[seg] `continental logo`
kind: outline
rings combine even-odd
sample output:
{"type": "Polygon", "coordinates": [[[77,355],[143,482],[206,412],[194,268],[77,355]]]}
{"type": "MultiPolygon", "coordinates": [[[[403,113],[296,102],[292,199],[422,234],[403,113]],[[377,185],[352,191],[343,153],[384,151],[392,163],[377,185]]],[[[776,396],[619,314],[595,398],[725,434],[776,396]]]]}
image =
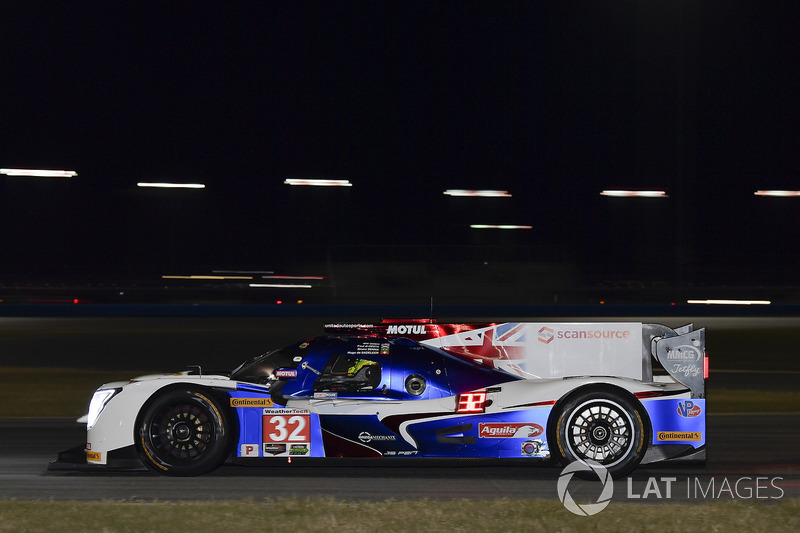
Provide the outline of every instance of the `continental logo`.
{"type": "Polygon", "coordinates": [[[89,461],[96,462],[100,462],[101,460],[101,452],[86,451],[86,460],[89,461]]]}
{"type": "Polygon", "coordinates": [[[701,432],[688,432],[666,431],[661,431],[657,433],[657,441],[702,441],[701,432]]]}
{"type": "Polygon", "coordinates": [[[230,405],[232,407],[273,407],[273,403],[271,398],[231,398],[230,405]]]}

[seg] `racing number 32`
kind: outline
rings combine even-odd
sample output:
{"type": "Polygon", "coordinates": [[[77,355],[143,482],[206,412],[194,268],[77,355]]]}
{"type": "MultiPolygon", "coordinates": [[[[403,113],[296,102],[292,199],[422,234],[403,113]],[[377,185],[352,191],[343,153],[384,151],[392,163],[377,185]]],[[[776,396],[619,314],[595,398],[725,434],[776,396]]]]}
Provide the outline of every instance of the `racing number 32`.
{"type": "Polygon", "coordinates": [[[310,442],[309,415],[274,415],[263,417],[263,434],[264,442],[271,443],[304,442],[310,442]]]}

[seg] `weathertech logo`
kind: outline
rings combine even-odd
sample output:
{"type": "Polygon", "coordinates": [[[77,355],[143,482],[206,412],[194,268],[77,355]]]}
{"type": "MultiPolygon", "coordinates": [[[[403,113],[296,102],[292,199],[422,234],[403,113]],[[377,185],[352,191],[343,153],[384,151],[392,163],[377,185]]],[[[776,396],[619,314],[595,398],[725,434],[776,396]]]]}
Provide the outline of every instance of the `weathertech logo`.
{"type": "Polygon", "coordinates": [[[554,330],[546,326],[544,326],[539,330],[538,335],[538,341],[548,345],[555,337],[554,330]]]}
{"type": "Polygon", "coordinates": [[[525,438],[538,436],[543,433],[543,429],[539,424],[525,423],[479,423],[479,438],[525,438]]]}

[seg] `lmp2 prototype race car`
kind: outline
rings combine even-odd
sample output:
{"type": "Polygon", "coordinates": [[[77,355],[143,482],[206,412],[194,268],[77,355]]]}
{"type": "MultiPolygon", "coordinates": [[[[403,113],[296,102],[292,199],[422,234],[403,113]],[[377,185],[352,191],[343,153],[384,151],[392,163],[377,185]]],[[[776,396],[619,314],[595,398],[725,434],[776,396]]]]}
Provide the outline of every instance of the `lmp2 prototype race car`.
{"type": "Polygon", "coordinates": [[[640,464],[680,460],[702,462],[705,457],[705,381],[708,369],[705,351],[705,329],[693,330],[691,325],[674,329],[658,324],[624,323],[528,323],[440,324],[427,320],[385,320],[377,324],[334,324],[326,326],[327,333],[251,359],[228,373],[203,373],[199,368],[175,374],[153,375],[103,385],[92,396],[87,417],[87,443],[61,453],[50,469],[148,468],[161,474],[184,476],[204,474],[227,462],[252,466],[319,458],[493,458],[553,464],[595,460],[619,478],[640,464]]]}

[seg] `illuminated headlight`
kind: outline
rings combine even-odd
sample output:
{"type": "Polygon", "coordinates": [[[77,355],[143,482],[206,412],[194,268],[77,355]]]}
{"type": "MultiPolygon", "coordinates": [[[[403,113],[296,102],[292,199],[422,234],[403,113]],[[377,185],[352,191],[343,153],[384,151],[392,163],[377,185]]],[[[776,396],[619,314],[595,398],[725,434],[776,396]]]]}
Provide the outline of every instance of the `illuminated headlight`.
{"type": "Polygon", "coordinates": [[[87,430],[92,428],[96,422],[100,414],[110,399],[122,390],[121,388],[116,388],[112,389],[100,389],[95,392],[91,400],[87,417],[87,430]]]}

